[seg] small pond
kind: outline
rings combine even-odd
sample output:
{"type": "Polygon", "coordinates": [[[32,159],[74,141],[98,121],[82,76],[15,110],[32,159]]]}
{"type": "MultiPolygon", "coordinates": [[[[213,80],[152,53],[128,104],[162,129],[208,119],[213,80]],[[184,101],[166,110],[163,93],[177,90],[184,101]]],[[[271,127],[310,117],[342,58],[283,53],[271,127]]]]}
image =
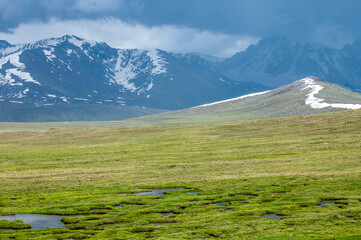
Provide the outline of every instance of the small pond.
{"type": "Polygon", "coordinates": [[[216,203],[217,206],[223,206],[230,205],[230,203],[228,202],[223,202],[221,203],[216,203]]]}
{"type": "Polygon", "coordinates": [[[140,190],[138,191],[144,190],[148,190],[143,192],[127,193],[120,193],[118,194],[122,196],[129,195],[143,196],[156,195],[165,195],[165,192],[177,191],[190,190],[185,193],[200,193],[203,191],[196,190],[192,190],[184,188],[179,188],[161,189],[146,189],[136,188],[131,190],[140,190]]]}
{"type": "MultiPolygon", "coordinates": [[[[145,195],[147,196],[152,195],[165,195],[165,192],[178,191],[182,191],[187,189],[184,188],[174,188],[170,189],[150,189],[150,191],[135,193],[131,193],[134,195],[140,196],[145,195]]],[[[135,189],[138,190],[144,190],[142,189],[135,189]]]]}
{"type": "Polygon", "coordinates": [[[322,207],[324,205],[328,205],[329,204],[330,205],[335,204],[335,201],[323,201],[319,204],[321,205],[318,205],[318,207],[322,207]]]}
{"type": "Polygon", "coordinates": [[[38,229],[36,230],[44,229],[49,227],[60,228],[66,228],[65,224],[61,221],[61,216],[52,215],[34,214],[18,214],[14,215],[0,216],[0,220],[6,220],[11,221],[20,220],[31,225],[33,230],[34,229],[38,229]]]}
{"type": "Polygon", "coordinates": [[[276,220],[280,220],[281,217],[275,214],[270,214],[272,215],[263,215],[262,218],[272,218],[276,220]]]}

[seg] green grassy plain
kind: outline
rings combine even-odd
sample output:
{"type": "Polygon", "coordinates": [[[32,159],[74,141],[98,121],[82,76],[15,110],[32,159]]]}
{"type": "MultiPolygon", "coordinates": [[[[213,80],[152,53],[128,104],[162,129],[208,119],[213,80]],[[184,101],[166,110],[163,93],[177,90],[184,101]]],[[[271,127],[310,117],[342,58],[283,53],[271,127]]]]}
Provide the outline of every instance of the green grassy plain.
{"type": "MultiPolygon", "coordinates": [[[[145,238],[168,239],[361,239],[361,110],[355,110],[315,115],[219,124],[176,126],[109,128],[41,129],[37,131],[17,131],[7,132],[3,129],[0,135],[0,215],[20,213],[37,213],[62,215],[67,228],[63,229],[50,228],[42,230],[23,229],[12,232],[0,231],[0,239],[141,239],[145,238]],[[139,196],[118,194],[143,191],[134,188],[175,188],[179,187],[202,191],[198,193],[173,192],[160,196],[139,196]],[[280,220],[261,218],[266,214],[277,214],[281,216],[280,220]],[[336,201],[334,205],[317,206],[324,200],[336,201]],[[230,202],[225,206],[216,206],[221,202],[230,202]],[[166,217],[161,213],[172,213],[166,217]]],[[[8,228],[20,223],[0,222],[0,228],[8,228]]]]}

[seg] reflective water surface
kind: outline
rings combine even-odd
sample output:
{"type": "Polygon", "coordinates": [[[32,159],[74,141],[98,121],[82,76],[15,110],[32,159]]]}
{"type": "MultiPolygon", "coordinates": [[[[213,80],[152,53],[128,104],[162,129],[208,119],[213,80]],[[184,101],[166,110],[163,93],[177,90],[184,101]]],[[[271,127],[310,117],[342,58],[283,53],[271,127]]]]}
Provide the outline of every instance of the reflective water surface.
{"type": "Polygon", "coordinates": [[[49,227],[60,228],[65,228],[65,224],[61,221],[61,216],[50,215],[36,214],[18,214],[14,215],[0,216],[0,220],[6,220],[11,221],[20,220],[31,225],[33,230],[34,229],[44,229],[49,227]]]}
{"type": "Polygon", "coordinates": [[[280,218],[280,216],[275,215],[277,214],[272,214],[270,215],[264,215],[261,217],[266,218],[272,218],[276,220],[279,220],[280,218]]]}

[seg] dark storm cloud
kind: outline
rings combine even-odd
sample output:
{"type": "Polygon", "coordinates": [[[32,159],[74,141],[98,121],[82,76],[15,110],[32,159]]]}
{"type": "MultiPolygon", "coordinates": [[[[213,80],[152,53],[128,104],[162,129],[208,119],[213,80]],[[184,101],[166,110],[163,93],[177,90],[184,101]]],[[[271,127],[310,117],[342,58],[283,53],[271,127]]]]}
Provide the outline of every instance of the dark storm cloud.
{"type": "Polygon", "coordinates": [[[183,0],[181,4],[175,4],[181,1],[157,0],[144,2],[143,8],[147,10],[145,13],[138,17],[142,22],[150,24],[161,24],[164,22],[189,26],[197,28],[215,31],[219,31],[230,34],[247,34],[261,37],[265,37],[271,35],[282,35],[310,40],[322,41],[326,43],[333,43],[331,36],[335,37],[334,34],[339,34],[338,39],[361,38],[361,33],[359,30],[361,26],[361,19],[360,15],[361,7],[361,1],[353,0],[239,0],[203,0],[198,1],[190,0],[183,0]],[[332,29],[333,34],[323,34],[332,29]],[[311,36],[318,36],[316,39],[311,36]],[[324,38],[319,38],[322,34],[324,38]]]}
{"type": "MultiPolygon", "coordinates": [[[[151,35],[159,29],[176,31],[175,36],[179,37],[186,42],[190,39],[194,42],[201,42],[193,39],[205,39],[206,35],[223,39],[225,44],[230,44],[228,48],[230,52],[242,49],[244,45],[254,43],[257,39],[273,35],[283,35],[306,41],[314,41],[340,48],[345,44],[361,38],[359,13],[361,9],[361,1],[355,0],[204,0],[0,0],[0,35],[16,41],[27,33],[30,39],[35,39],[38,32],[31,33],[28,29],[32,26],[43,31],[48,31],[44,24],[50,29],[52,24],[62,27],[49,32],[65,32],[67,28],[72,29],[74,34],[78,28],[72,26],[66,27],[65,23],[86,27],[85,23],[97,21],[102,22],[107,21],[111,23],[107,26],[110,32],[120,31],[124,28],[110,29],[110,26],[116,27],[115,22],[124,27],[131,34],[130,26],[134,26],[141,36],[140,29],[151,35]],[[181,37],[180,32],[189,34],[181,37]],[[27,29],[22,35],[20,29],[27,29]],[[245,38],[241,36],[249,36],[245,38]]],[[[94,36],[96,33],[90,33],[91,29],[85,29],[83,36],[94,36]]],[[[102,31],[103,41],[111,38],[112,33],[107,37],[106,32],[102,31]]],[[[176,46],[178,42],[164,42],[164,46],[176,46]]],[[[174,41],[163,31],[165,41],[174,41]]],[[[162,39],[156,39],[160,42],[157,46],[162,47],[162,39]]],[[[197,48],[195,44],[186,50],[197,48]]],[[[217,44],[221,44],[221,40],[216,40],[217,44]]],[[[180,47],[177,51],[183,51],[180,47]]],[[[203,43],[199,43],[201,48],[203,43]]]]}
{"type": "Polygon", "coordinates": [[[123,16],[125,11],[128,14],[133,15],[131,8],[134,4],[129,1],[126,3],[121,0],[0,0],[0,16],[2,24],[0,26],[0,31],[6,31],[17,26],[22,23],[27,23],[33,21],[46,21],[52,18],[67,19],[91,19],[106,16],[123,16]]]}

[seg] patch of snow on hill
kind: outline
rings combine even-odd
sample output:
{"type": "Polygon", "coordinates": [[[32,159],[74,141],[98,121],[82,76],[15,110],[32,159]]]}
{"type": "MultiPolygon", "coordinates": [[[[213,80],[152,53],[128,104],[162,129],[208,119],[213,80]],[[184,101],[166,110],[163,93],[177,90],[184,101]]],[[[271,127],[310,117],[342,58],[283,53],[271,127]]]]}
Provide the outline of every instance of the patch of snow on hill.
{"type": "Polygon", "coordinates": [[[83,47],[82,47],[84,43],[87,43],[91,46],[89,47],[94,47],[96,45],[96,41],[87,41],[81,38],[80,38],[73,36],[68,36],[68,42],[80,48],[81,49],[83,49],[83,47]]]}
{"type": "Polygon", "coordinates": [[[154,49],[155,50],[149,50],[147,53],[147,54],[152,62],[154,66],[154,67],[151,71],[151,72],[153,75],[157,75],[162,73],[166,73],[167,69],[165,66],[167,64],[169,64],[159,55],[159,51],[154,49]]]}
{"type": "Polygon", "coordinates": [[[29,89],[27,87],[25,90],[18,92],[20,93],[15,94],[14,93],[12,97],[15,98],[24,98],[26,95],[28,91],[29,93],[29,89]]]}
{"type": "Polygon", "coordinates": [[[70,38],[68,39],[69,43],[73,44],[73,45],[78,47],[82,49],[82,45],[84,42],[84,41],[76,39],[77,38],[70,38]]]}
{"type": "Polygon", "coordinates": [[[20,50],[19,52],[8,55],[1,58],[0,59],[0,69],[2,69],[3,65],[7,63],[8,62],[16,67],[23,67],[23,65],[19,60],[19,56],[20,56],[22,52],[20,50]]]}
{"type": "Polygon", "coordinates": [[[54,57],[55,58],[57,57],[52,53],[54,52],[54,48],[50,48],[50,50],[46,50],[46,49],[43,50],[44,54],[47,58],[48,61],[53,61],[54,57]]]}
{"type": "Polygon", "coordinates": [[[326,103],[325,104],[324,99],[316,97],[315,95],[317,95],[324,87],[320,85],[316,84],[312,78],[305,78],[301,80],[306,86],[301,90],[310,89],[311,89],[311,91],[307,96],[306,101],[305,99],[305,104],[310,106],[311,108],[318,109],[330,107],[333,108],[354,109],[359,109],[361,108],[361,104],[353,104],[335,103],[329,104],[331,103],[326,103]]]}
{"type": "MultiPolygon", "coordinates": [[[[137,76],[137,74],[135,70],[137,70],[137,66],[134,65],[127,61],[127,58],[124,53],[120,50],[118,50],[118,56],[114,69],[114,77],[113,79],[116,83],[121,85],[128,90],[132,92],[136,91],[137,89],[134,84],[129,81],[133,79],[137,76]]],[[[135,54],[140,54],[136,52],[135,52],[135,54]]]]}
{"type": "Polygon", "coordinates": [[[16,80],[12,78],[14,76],[26,82],[31,82],[40,85],[40,83],[35,80],[31,77],[30,73],[24,71],[26,67],[25,64],[21,63],[20,61],[20,57],[18,57],[22,54],[22,50],[18,52],[0,58],[0,69],[2,69],[3,65],[9,62],[9,63],[15,67],[16,68],[10,68],[5,70],[6,74],[5,76],[1,76],[0,82],[2,85],[7,84],[12,85],[10,86],[19,85],[23,85],[20,83],[16,83],[16,80]]]}
{"type": "Polygon", "coordinates": [[[152,77],[147,77],[147,79],[144,83],[139,86],[137,86],[131,81],[141,75],[152,76],[164,73],[166,73],[167,69],[165,66],[167,63],[164,58],[161,57],[158,50],[150,50],[148,51],[135,49],[131,50],[125,50],[119,49],[117,59],[113,59],[102,61],[106,64],[110,65],[109,71],[113,74],[107,75],[111,82],[118,84],[122,86],[127,90],[133,92],[137,92],[138,95],[142,93],[150,90],[153,86],[153,81],[152,77]]]}
{"type": "Polygon", "coordinates": [[[67,56],[70,56],[72,54],[73,50],[72,49],[68,49],[66,50],[67,56]]]}
{"type": "Polygon", "coordinates": [[[20,69],[12,68],[14,69],[8,69],[6,70],[6,74],[4,78],[6,80],[10,82],[10,81],[14,79],[12,79],[12,75],[13,75],[26,82],[29,82],[34,83],[40,85],[41,85],[40,83],[35,80],[31,77],[30,73],[26,72],[24,72],[20,69]]]}
{"type": "Polygon", "coordinates": [[[74,100],[85,101],[90,101],[88,99],[82,98],[73,98],[74,100]]]}
{"type": "Polygon", "coordinates": [[[260,92],[249,94],[234,98],[230,99],[222,100],[224,101],[219,101],[215,102],[202,105],[194,107],[194,108],[201,107],[210,106],[223,103],[230,102],[246,98],[255,96],[264,94],[270,91],[263,91],[265,92],[260,92]]]}

